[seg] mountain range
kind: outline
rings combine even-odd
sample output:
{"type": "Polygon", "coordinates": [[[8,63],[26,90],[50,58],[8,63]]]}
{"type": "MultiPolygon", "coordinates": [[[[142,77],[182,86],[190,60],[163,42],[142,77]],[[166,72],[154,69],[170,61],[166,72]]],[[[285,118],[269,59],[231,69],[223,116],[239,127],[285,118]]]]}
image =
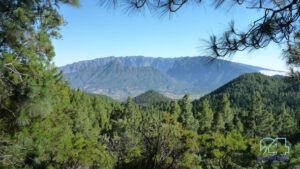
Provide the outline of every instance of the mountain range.
{"type": "Polygon", "coordinates": [[[63,72],[64,76],[73,88],[79,88],[89,93],[102,94],[109,96],[117,100],[124,100],[129,96],[134,97],[144,92],[152,89],[161,93],[171,98],[178,98],[187,93],[188,93],[195,98],[208,93],[220,87],[230,81],[245,73],[258,72],[272,74],[283,73],[260,67],[237,63],[221,59],[217,59],[203,56],[195,57],[166,58],[137,56],[128,56],[126,57],[107,57],[73,63],[59,68],[63,72]]]}

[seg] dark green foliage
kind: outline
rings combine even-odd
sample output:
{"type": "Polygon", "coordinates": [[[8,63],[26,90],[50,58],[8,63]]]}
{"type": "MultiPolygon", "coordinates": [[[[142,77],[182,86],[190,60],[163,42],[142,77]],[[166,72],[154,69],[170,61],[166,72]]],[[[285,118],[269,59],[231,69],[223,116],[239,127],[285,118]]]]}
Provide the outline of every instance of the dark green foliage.
{"type": "Polygon", "coordinates": [[[289,161],[289,165],[286,167],[289,169],[296,169],[300,167],[300,145],[299,143],[295,145],[294,146],[292,153],[292,156],[290,160],[289,161]]]}
{"type": "Polygon", "coordinates": [[[233,123],[235,131],[236,130],[242,133],[243,133],[244,129],[244,126],[240,118],[236,115],[234,118],[233,123]]]}
{"type": "Polygon", "coordinates": [[[105,118],[110,118],[107,110],[97,110],[97,114],[92,103],[102,105],[104,109],[111,106],[103,106],[110,104],[101,99],[97,101],[90,96],[78,91],[71,91],[62,79],[62,76],[52,64],[52,60],[54,53],[50,40],[59,36],[58,33],[59,26],[63,24],[63,19],[57,11],[58,5],[63,3],[77,5],[77,1],[65,1],[59,0],[47,1],[39,0],[35,1],[31,0],[17,0],[15,1],[0,1],[0,8],[1,12],[0,33],[0,89],[1,93],[0,100],[1,141],[0,146],[0,164],[6,168],[76,168],[91,167],[95,165],[100,165],[104,168],[111,168],[114,162],[112,155],[107,152],[105,147],[100,141],[100,131],[106,129],[107,124],[105,118]],[[100,114],[103,115],[100,119],[100,114]]]}
{"type": "MultiPolygon", "coordinates": [[[[243,161],[239,160],[238,160],[241,156],[242,152],[243,154],[247,148],[247,141],[239,132],[233,131],[226,134],[223,134],[218,132],[210,134],[204,134],[200,135],[200,143],[201,151],[203,158],[201,161],[203,167],[204,166],[210,168],[239,168],[244,167],[243,165],[243,161]]],[[[250,160],[252,159],[247,159],[250,160]]]]}
{"type": "MultiPolygon", "coordinates": [[[[299,110],[300,102],[300,93],[299,95],[300,87],[300,82],[294,82],[290,83],[283,77],[270,77],[257,73],[252,73],[243,75],[200,99],[193,102],[194,108],[192,109],[199,109],[199,103],[205,99],[209,100],[214,111],[217,111],[220,102],[218,101],[222,99],[224,94],[228,94],[230,101],[230,106],[234,114],[236,113],[240,120],[244,121],[252,111],[257,111],[261,114],[267,116],[270,112],[275,119],[282,111],[282,105],[285,105],[286,110],[299,122],[300,118],[299,110]]],[[[252,113],[253,116],[257,113],[252,113]]]]}
{"type": "Polygon", "coordinates": [[[226,94],[224,94],[221,101],[218,106],[217,110],[223,117],[223,118],[225,125],[226,129],[230,129],[232,126],[232,122],[234,115],[232,110],[230,106],[229,96],[226,92],[226,94]]]}
{"type": "MultiPolygon", "coordinates": [[[[272,118],[263,118],[268,113],[262,103],[264,99],[257,93],[251,97],[251,103],[246,108],[240,107],[242,111],[255,113],[246,117],[242,113],[238,113],[233,109],[230,94],[222,94],[218,103],[215,109],[209,105],[213,102],[207,98],[202,101],[196,101],[199,105],[192,106],[188,94],[178,101],[172,101],[165,104],[158,104],[139,107],[130,97],[125,103],[112,102],[105,97],[86,94],[80,91],[71,90],[62,83],[51,89],[52,96],[54,101],[52,111],[42,118],[36,117],[37,121],[32,121],[11,137],[0,135],[7,145],[0,147],[0,153],[15,154],[14,158],[1,159],[1,165],[18,168],[32,167],[43,168],[65,168],[69,167],[80,168],[112,168],[129,169],[133,168],[148,169],[157,168],[161,169],[202,168],[209,167],[218,168],[251,167],[255,168],[259,166],[255,161],[259,151],[259,138],[251,137],[260,135],[263,137],[271,132],[275,134],[286,134],[290,139],[294,135],[295,131],[283,133],[286,128],[278,126],[279,130],[270,129],[272,118]],[[261,128],[247,127],[250,118],[254,118],[254,125],[261,128]],[[232,124],[229,128],[225,124],[232,124]],[[22,146],[24,149],[17,148],[22,146]]],[[[283,168],[298,166],[296,145],[289,161],[281,164],[273,163],[264,165],[265,167],[278,165],[283,168]]],[[[279,114],[284,120],[291,120],[290,111],[282,107],[279,114]]],[[[296,124],[290,121],[291,127],[296,124]]]]}
{"type": "Polygon", "coordinates": [[[267,135],[271,135],[273,134],[273,130],[275,123],[274,119],[274,115],[271,113],[270,113],[263,107],[261,95],[257,92],[252,96],[251,101],[249,104],[248,116],[245,117],[245,127],[250,128],[246,134],[253,137],[254,136],[260,136],[262,137],[267,135]]]}
{"type": "Polygon", "coordinates": [[[296,129],[297,131],[297,122],[295,118],[294,111],[291,109],[289,109],[287,110],[285,105],[283,104],[278,115],[276,116],[277,122],[277,128],[276,128],[278,133],[283,136],[287,136],[295,132],[296,129]]]}
{"type": "Polygon", "coordinates": [[[148,169],[157,168],[200,168],[200,163],[199,148],[197,144],[198,138],[197,134],[188,130],[184,130],[180,124],[176,120],[176,118],[168,113],[158,114],[153,112],[145,114],[145,118],[144,120],[146,123],[142,126],[141,131],[142,135],[142,139],[145,145],[145,154],[148,159],[152,159],[149,161],[145,161],[146,167],[143,168],[150,168],[148,169]]]}
{"type": "Polygon", "coordinates": [[[214,118],[214,122],[212,127],[213,131],[217,131],[221,130],[219,131],[224,131],[225,127],[225,122],[223,114],[220,113],[222,112],[216,112],[214,118]]]}
{"type": "Polygon", "coordinates": [[[169,107],[170,107],[169,110],[170,114],[171,113],[177,120],[181,111],[180,107],[178,103],[178,101],[172,100],[169,107]]]}
{"type": "Polygon", "coordinates": [[[196,113],[195,117],[199,122],[199,131],[202,133],[206,132],[210,130],[213,123],[213,117],[214,115],[212,109],[211,109],[209,101],[206,99],[202,102],[201,103],[200,110],[201,111],[196,113]]]}
{"type": "Polygon", "coordinates": [[[179,104],[181,111],[178,118],[178,121],[182,123],[183,127],[184,127],[191,130],[196,131],[197,131],[198,127],[197,121],[196,120],[193,115],[192,110],[192,105],[190,100],[189,95],[185,95],[180,101],[179,99],[179,104]]]}
{"type": "Polygon", "coordinates": [[[147,105],[153,105],[153,104],[166,102],[167,103],[171,101],[171,99],[153,90],[150,90],[146,92],[133,98],[133,100],[136,104],[144,106],[147,105]]]}

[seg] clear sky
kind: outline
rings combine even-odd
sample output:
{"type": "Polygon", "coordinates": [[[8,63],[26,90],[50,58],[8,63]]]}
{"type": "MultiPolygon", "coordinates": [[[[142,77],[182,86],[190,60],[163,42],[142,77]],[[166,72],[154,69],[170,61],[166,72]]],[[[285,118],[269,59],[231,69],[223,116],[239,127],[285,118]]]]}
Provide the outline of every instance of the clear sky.
{"type": "MultiPolygon", "coordinates": [[[[211,34],[220,35],[227,27],[229,22],[234,19],[236,26],[242,30],[247,28],[250,21],[258,17],[257,11],[248,10],[241,8],[235,7],[230,10],[226,8],[215,10],[208,4],[200,6],[187,6],[170,18],[169,16],[161,17],[144,12],[143,14],[134,14],[126,12],[122,7],[115,9],[107,9],[99,6],[99,1],[95,0],[81,0],[81,4],[79,8],[75,8],[67,6],[61,6],[60,11],[64,16],[67,24],[61,28],[62,39],[53,40],[56,56],[54,60],[56,65],[60,66],[83,60],[88,60],[101,57],[112,56],[134,56],[138,55],[159,57],[201,56],[206,54],[203,45],[203,41],[208,39],[211,34]]],[[[278,70],[286,70],[285,62],[282,60],[280,47],[274,44],[266,48],[251,53],[245,52],[240,52],[228,59],[232,61],[255,65],[278,70]]]]}

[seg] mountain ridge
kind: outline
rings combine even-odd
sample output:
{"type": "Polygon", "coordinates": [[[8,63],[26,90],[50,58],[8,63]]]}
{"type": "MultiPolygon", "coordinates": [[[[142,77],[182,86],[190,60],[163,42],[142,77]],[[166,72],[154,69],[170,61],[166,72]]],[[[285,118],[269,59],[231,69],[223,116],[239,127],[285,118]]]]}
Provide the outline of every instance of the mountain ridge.
{"type": "Polygon", "coordinates": [[[79,88],[87,92],[107,95],[117,100],[124,100],[129,96],[134,97],[151,89],[172,98],[178,98],[187,93],[191,94],[194,97],[198,97],[212,91],[243,74],[248,73],[264,71],[272,71],[272,70],[260,67],[248,65],[211,57],[204,56],[190,57],[167,58],[157,57],[131,56],[117,57],[109,57],[99,58],[92,60],[75,62],[59,68],[63,73],[65,77],[73,88],[79,88]]]}

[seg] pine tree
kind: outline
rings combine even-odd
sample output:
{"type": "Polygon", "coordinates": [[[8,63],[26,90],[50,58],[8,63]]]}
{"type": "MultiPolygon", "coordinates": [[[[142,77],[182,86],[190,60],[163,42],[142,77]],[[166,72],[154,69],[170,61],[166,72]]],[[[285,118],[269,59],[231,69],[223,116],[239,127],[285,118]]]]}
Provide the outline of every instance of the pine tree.
{"type": "Polygon", "coordinates": [[[278,121],[276,123],[277,125],[276,129],[277,133],[281,136],[285,136],[285,137],[291,134],[296,132],[297,123],[296,122],[294,114],[292,110],[287,109],[285,104],[282,104],[281,106],[279,115],[277,117],[278,121]]]}
{"type": "Polygon", "coordinates": [[[93,110],[95,113],[95,120],[97,120],[97,122],[101,130],[108,130],[110,128],[109,119],[109,114],[108,105],[105,104],[99,97],[95,96],[92,98],[92,102],[93,110]]]}
{"type": "Polygon", "coordinates": [[[170,110],[169,110],[172,115],[177,119],[179,117],[180,111],[181,113],[180,106],[178,104],[178,102],[174,100],[172,100],[170,104],[170,110]]]}
{"type": "Polygon", "coordinates": [[[213,130],[216,131],[221,130],[221,131],[225,129],[225,122],[223,116],[220,112],[216,112],[214,116],[214,121],[213,130]]]}
{"type": "MultiPolygon", "coordinates": [[[[0,85],[1,97],[0,110],[6,122],[11,124],[28,125],[34,117],[43,116],[51,112],[52,107],[51,92],[51,88],[55,87],[55,83],[61,79],[61,76],[53,65],[52,60],[54,56],[54,51],[50,40],[59,36],[58,29],[64,23],[61,15],[57,12],[59,4],[65,3],[67,4],[78,5],[78,2],[74,0],[68,1],[48,1],[50,2],[27,0],[29,1],[18,0],[16,1],[1,1],[0,17],[2,18],[0,24],[0,74],[0,85]]],[[[19,127],[15,125],[6,126],[14,130],[19,127]]]]}
{"type": "Polygon", "coordinates": [[[234,127],[238,132],[243,133],[244,130],[244,126],[240,118],[236,115],[235,116],[233,122],[234,123],[234,127]]]}
{"type": "Polygon", "coordinates": [[[260,136],[269,136],[274,134],[275,121],[273,113],[266,110],[263,110],[261,115],[257,117],[257,121],[256,122],[258,127],[255,133],[255,135],[260,136]]]}
{"type": "Polygon", "coordinates": [[[131,97],[128,97],[127,101],[125,105],[124,114],[126,119],[132,121],[130,122],[138,123],[141,119],[141,114],[138,108],[138,107],[133,101],[131,97]]]}
{"type": "Polygon", "coordinates": [[[210,106],[210,104],[208,100],[206,99],[201,102],[200,111],[196,117],[196,118],[199,122],[199,129],[201,132],[205,132],[211,129],[211,127],[213,120],[213,112],[210,106]]]}
{"type": "Polygon", "coordinates": [[[260,94],[256,92],[254,96],[252,96],[250,104],[248,117],[246,117],[245,121],[247,130],[246,131],[247,135],[251,136],[255,136],[257,129],[258,131],[257,121],[257,117],[261,115],[259,114],[262,114],[262,108],[263,110],[261,98],[260,94]]]}
{"type": "Polygon", "coordinates": [[[261,96],[260,93],[256,92],[255,92],[251,99],[251,101],[249,109],[249,114],[247,118],[246,116],[245,122],[246,126],[245,126],[247,130],[245,130],[246,134],[249,136],[264,136],[272,134],[274,130],[274,126],[273,125],[275,121],[274,120],[273,114],[265,110],[264,109],[261,96]]]}
{"type": "Polygon", "coordinates": [[[178,120],[180,121],[185,128],[190,129],[196,131],[198,127],[196,120],[194,118],[192,111],[192,105],[190,101],[189,95],[185,95],[180,101],[179,103],[181,110],[178,120]]]}
{"type": "Polygon", "coordinates": [[[300,167],[300,143],[297,143],[297,144],[293,146],[292,153],[289,161],[289,165],[288,165],[287,169],[299,169],[300,167]]]}
{"type": "Polygon", "coordinates": [[[233,112],[230,106],[229,95],[227,94],[223,94],[222,100],[221,101],[219,105],[218,111],[223,115],[223,119],[226,127],[226,129],[228,129],[232,127],[232,121],[234,117],[233,112]]]}

